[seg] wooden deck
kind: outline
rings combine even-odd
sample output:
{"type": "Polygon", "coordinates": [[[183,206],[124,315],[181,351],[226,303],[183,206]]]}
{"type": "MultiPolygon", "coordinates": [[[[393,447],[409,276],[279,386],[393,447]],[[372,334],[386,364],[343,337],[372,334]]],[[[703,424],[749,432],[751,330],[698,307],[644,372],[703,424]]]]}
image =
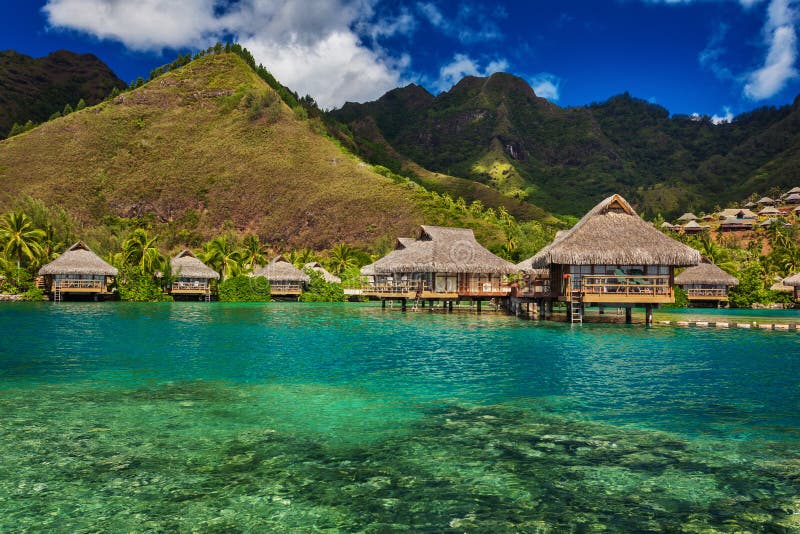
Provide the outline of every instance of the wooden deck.
{"type": "Polygon", "coordinates": [[[169,293],[177,295],[205,295],[210,293],[210,285],[199,282],[173,282],[169,293]]]}
{"type": "Polygon", "coordinates": [[[728,301],[727,289],[710,288],[708,289],[690,289],[686,291],[688,300],[691,301],[728,301]]]}
{"type": "Polygon", "coordinates": [[[510,286],[503,284],[472,284],[464,285],[455,290],[436,290],[426,285],[420,288],[418,283],[410,283],[406,284],[400,284],[377,286],[368,285],[357,287],[344,287],[345,294],[350,295],[382,299],[433,300],[451,300],[485,298],[485,299],[507,297],[511,292],[510,286]]]}
{"type": "Polygon", "coordinates": [[[89,294],[93,293],[106,294],[110,294],[102,280],[60,280],[52,282],[50,289],[50,293],[54,294],[58,292],[63,293],[82,293],[89,294]]]}
{"type": "MultiPolygon", "coordinates": [[[[581,278],[580,290],[582,301],[586,304],[662,304],[674,302],[674,294],[667,275],[644,276],[602,275],[586,275],[581,278]]],[[[567,296],[562,300],[570,300],[567,296]]]]}

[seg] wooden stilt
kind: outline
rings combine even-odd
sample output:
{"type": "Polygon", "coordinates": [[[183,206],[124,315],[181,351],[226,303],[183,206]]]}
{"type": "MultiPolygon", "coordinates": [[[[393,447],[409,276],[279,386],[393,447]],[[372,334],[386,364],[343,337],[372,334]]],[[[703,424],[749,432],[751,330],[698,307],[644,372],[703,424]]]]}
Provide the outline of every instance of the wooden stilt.
{"type": "Polygon", "coordinates": [[[406,311],[407,309],[407,300],[408,299],[405,298],[401,299],[401,309],[402,311],[406,311]]]}
{"type": "Polygon", "coordinates": [[[453,311],[453,301],[451,300],[449,301],[448,302],[448,311],[451,312],[453,311]]]}
{"type": "Polygon", "coordinates": [[[626,324],[631,324],[632,322],[632,308],[630,307],[626,307],[625,310],[625,320],[626,324]]]}
{"type": "Polygon", "coordinates": [[[479,313],[481,312],[481,308],[482,302],[481,300],[477,300],[477,312],[479,313]]]}
{"type": "Polygon", "coordinates": [[[381,305],[382,309],[385,309],[386,307],[386,301],[385,299],[381,299],[381,305]]]}
{"type": "Polygon", "coordinates": [[[645,314],[646,322],[645,320],[646,325],[652,325],[653,319],[653,305],[649,304],[645,306],[645,314]]]}

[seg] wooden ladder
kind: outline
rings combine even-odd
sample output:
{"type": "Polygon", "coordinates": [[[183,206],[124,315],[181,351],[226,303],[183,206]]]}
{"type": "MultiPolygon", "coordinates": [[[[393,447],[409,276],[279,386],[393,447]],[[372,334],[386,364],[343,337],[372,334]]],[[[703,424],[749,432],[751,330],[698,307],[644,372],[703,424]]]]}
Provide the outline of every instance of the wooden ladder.
{"type": "Polygon", "coordinates": [[[57,283],[54,288],[54,292],[53,296],[54,302],[58,302],[62,301],[62,295],[60,287],[57,283]]]}
{"type": "Polygon", "coordinates": [[[569,301],[571,324],[579,323],[582,324],[582,294],[580,286],[580,282],[576,282],[573,278],[570,282],[570,303],[569,301]]]}

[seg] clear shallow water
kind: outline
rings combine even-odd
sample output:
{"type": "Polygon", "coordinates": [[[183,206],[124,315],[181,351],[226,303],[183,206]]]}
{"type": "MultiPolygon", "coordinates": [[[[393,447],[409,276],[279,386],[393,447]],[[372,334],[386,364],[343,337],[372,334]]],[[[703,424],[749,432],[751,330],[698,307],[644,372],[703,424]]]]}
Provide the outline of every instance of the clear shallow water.
{"type": "Polygon", "coordinates": [[[292,531],[582,531],[602,526],[619,531],[800,530],[800,333],[666,328],[596,324],[575,328],[562,324],[528,322],[501,315],[402,313],[369,306],[277,304],[262,305],[48,303],[0,305],[0,531],[18,529],[77,531],[115,530],[292,531]]]}

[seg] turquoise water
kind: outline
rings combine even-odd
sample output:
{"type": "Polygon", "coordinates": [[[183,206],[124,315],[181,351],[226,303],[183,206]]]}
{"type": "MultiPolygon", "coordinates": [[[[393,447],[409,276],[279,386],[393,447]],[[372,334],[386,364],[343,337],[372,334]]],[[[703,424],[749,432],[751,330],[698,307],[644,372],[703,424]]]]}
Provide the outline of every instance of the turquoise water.
{"type": "Polygon", "coordinates": [[[403,313],[367,305],[244,305],[204,304],[45,303],[0,305],[0,530],[85,531],[477,532],[652,531],[800,531],[800,333],[591,324],[573,328],[566,324],[529,322],[498,314],[403,313]]]}

